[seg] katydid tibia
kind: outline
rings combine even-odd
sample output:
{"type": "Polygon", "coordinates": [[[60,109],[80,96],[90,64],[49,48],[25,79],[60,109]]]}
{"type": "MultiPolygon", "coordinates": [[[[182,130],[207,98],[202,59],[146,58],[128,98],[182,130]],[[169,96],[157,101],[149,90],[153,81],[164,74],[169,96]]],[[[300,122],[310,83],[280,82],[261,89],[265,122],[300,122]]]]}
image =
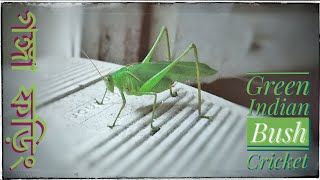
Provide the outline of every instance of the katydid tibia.
{"type": "MultiPolygon", "coordinates": [[[[96,100],[97,103],[101,105],[108,90],[113,93],[115,85],[119,89],[122,99],[122,105],[113,123],[110,128],[114,127],[118,118],[126,103],[124,92],[128,95],[133,95],[137,96],[146,95],[153,95],[154,97],[151,127],[152,128],[151,135],[156,132],[161,128],[153,126],[154,117],[157,99],[157,93],[170,89],[170,93],[173,97],[177,95],[177,93],[172,91],[172,87],[175,82],[179,82],[192,81],[197,82],[198,90],[198,109],[199,117],[204,118],[208,118],[208,116],[204,116],[201,112],[201,89],[200,78],[210,76],[218,72],[207,65],[199,62],[197,47],[193,43],[181,54],[177,58],[172,61],[171,57],[168,32],[166,27],[162,27],[162,28],[154,44],[142,63],[139,63],[128,65],[104,77],[99,71],[95,65],[93,64],[106,84],[106,88],[101,102],[96,100]],[[152,56],[163,35],[166,35],[167,53],[167,61],[151,61],[152,56]],[[180,61],[185,55],[191,51],[193,49],[195,61],[193,62],[184,62],[180,61]]],[[[91,60],[84,52],[83,53],[91,60]]]]}

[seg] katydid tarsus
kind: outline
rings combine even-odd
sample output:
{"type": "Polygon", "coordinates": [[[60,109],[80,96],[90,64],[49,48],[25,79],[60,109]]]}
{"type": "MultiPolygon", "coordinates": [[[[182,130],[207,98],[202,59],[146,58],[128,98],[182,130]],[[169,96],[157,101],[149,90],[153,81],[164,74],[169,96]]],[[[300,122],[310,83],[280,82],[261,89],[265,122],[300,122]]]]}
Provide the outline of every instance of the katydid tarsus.
{"type": "Polygon", "coordinates": [[[115,85],[119,90],[122,100],[122,105],[113,123],[110,128],[114,127],[126,103],[125,93],[128,95],[142,96],[140,95],[150,95],[154,96],[154,99],[152,113],[152,120],[150,124],[152,129],[151,133],[153,134],[161,128],[153,126],[154,117],[157,100],[157,93],[159,93],[169,89],[171,97],[177,96],[177,92],[173,92],[172,87],[175,82],[182,82],[189,81],[197,82],[198,90],[198,113],[200,118],[208,118],[208,116],[204,116],[201,111],[201,86],[200,78],[210,76],[218,72],[207,65],[199,62],[197,48],[195,44],[191,43],[187,49],[179,55],[176,59],[172,60],[170,50],[169,37],[168,32],[166,27],[163,26],[156,40],[148,54],[141,63],[139,63],[128,65],[112,73],[105,76],[102,75],[89,57],[83,52],[90,60],[103,79],[106,85],[106,89],[100,103],[97,99],[96,104],[102,105],[106,94],[109,89],[113,94],[115,85]],[[152,55],[164,34],[166,36],[167,54],[167,61],[151,61],[152,55]],[[180,61],[189,51],[193,50],[194,56],[194,62],[188,62],[180,61]]]}

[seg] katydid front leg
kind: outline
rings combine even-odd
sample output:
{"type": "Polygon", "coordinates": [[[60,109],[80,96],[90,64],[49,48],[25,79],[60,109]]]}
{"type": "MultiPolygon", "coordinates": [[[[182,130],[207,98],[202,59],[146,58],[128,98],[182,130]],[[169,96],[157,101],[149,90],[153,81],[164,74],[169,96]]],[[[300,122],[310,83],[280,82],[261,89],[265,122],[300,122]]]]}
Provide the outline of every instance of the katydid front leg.
{"type": "MultiPolygon", "coordinates": [[[[104,79],[103,75],[102,75],[96,66],[88,55],[82,50],[81,50],[86,57],[90,60],[93,65],[94,66],[101,77],[103,79],[104,79]]],[[[98,105],[102,105],[106,94],[107,92],[107,87],[105,91],[102,99],[100,103],[96,98],[95,100],[98,105]]]]}
{"type": "Polygon", "coordinates": [[[102,105],[106,94],[107,92],[107,88],[105,91],[102,99],[100,103],[95,97],[95,100],[98,105],[102,105]]]}
{"type": "Polygon", "coordinates": [[[112,129],[114,127],[117,120],[120,115],[121,112],[125,106],[126,102],[126,101],[123,91],[120,91],[121,96],[122,98],[122,102],[123,102],[121,107],[112,125],[110,126],[109,124],[108,127],[110,127],[112,129]]]}

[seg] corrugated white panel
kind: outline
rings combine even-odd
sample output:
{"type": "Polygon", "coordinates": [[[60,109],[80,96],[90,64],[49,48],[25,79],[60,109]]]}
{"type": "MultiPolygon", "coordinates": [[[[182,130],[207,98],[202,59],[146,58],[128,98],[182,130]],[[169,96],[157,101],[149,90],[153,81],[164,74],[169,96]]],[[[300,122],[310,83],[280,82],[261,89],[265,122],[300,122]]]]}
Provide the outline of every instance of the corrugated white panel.
{"type": "MultiPolygon", "coordinates": [[[[37,109],[37,115],[43,118],[47,123],[48,130],[44,141],[39,144],[36,155],[37,166],[23,173],[28,176],[57,177],[230,177],[265,176],[269,177],[278,176],[301,176],[316,172],[311,169],[307,170],[285,171],[251,171],[246,168],[247,157],[253,152],[246,152],[246,116],[248,109],[203,91],[202,109],[204,113],[213,117],[209,119],[199,119],[197,109],[197,89],[177,82],[175,87],[178,93],[178,97],[171,97],[168,91],[158,94],[155,125],[162,127],[154,136],[150,135],[150,125],[152,113],[153,96],[127,96],[127,104],[116,124],[115,128],[111,129],[106,126],[112,123],[122,103],[121,97],[116,93],[107,92],[104,105],[96,105],[94,98],[101,98],[105,89],[105,84],[101,81],[96,82],[99,77],[89,60],[81,59],[69,59],[70,64],[61,64],[51,61],[41,67],[39,73],[34,80],[39,84],[37,100],[42,106],[37,109]]],[[[105,74],[121,66],[95,61],[99,69],[105,74]]],[[[9,163],[15,159],[15,155],[5,147],[6,163],[9,163]]],[[[4,118],[4,126],[9,127],[10,112],[5,111],[4,118]]],[[[5,137],[13,133],[11,127],[4,130],[5,137]]],[[[15,86],[6,84],[4,94],[10,94],[7,88],[15,86]]],[[[292,156],[302,155],[303,152],[291,152],[292,156]]],[[[262,152],[261,155],[271,155],[267,152],[262,152]]],[[[22,170],[20,166],[16,171],[22,170]]],[[[11,103],[5,101],[5,105],[11,103]]],[[[8,175],[8,171],[3,172],[8,175]]],[[[280,152],[276,154],[284,154],[280,152]]]]}

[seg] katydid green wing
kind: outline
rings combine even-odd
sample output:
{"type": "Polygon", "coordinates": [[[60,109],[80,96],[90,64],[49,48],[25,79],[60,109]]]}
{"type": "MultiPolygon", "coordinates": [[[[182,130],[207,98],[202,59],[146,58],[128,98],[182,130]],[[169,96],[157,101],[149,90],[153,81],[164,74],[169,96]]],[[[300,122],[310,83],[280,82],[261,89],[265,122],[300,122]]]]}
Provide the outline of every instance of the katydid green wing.
{"type": "MultiPolygon", "coordinates": [[[[196,70],[196,66],[195,62],[177,62],[177,64],[173,67],[169,71],[165,76],[166,79],[169,79],[173,81],[184,82],[188,81],[189,82],[193,82],[197,80],[196,70]]],[[[142,80],[149,79],[155,75],[170,64],[173,61],[150,61],[152,62],[141,64],[135,64],[132,66],[128,67],[129,71],[142,80]]],[[[213,75],[217,73],[217,71],[211,68],[206,64],[202,63],[199,63],[199,66],[200,78],[207,77],[213,75]]]]}

